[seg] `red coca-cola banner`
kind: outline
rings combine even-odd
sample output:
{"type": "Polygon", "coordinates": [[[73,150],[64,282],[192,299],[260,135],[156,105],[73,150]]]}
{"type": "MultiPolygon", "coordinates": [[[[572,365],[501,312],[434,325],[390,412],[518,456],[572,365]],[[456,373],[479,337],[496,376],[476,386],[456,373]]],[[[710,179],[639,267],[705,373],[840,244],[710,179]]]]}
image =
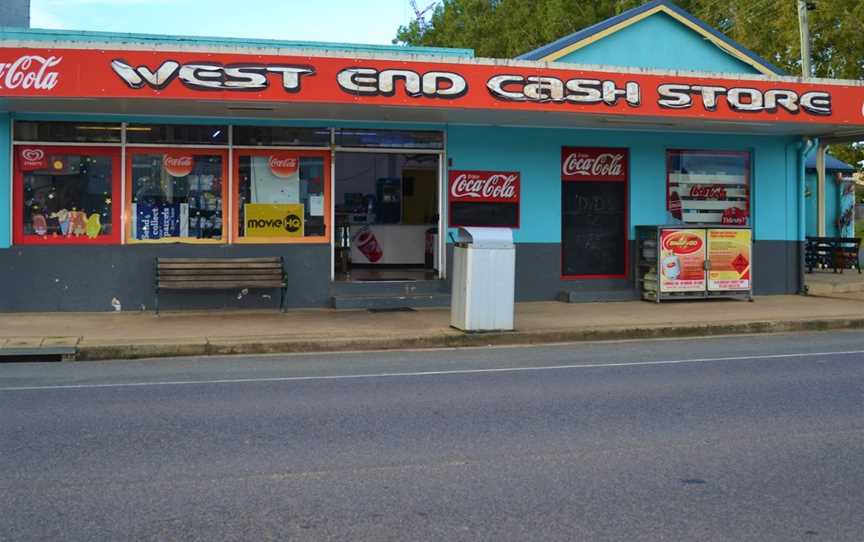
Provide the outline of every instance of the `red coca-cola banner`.
{"type": "Polygon", "coordinates": [[[620,148],[568,147],[562,147],[562,180],[567,181],[626,181],[628,173],[627,150],[620,148]]]}
{"type": "Polygon", "coordinates": [[[519,203],[520,197],[520,172],[464,171],[449,171],[449,199],[451,203],[457,201],[480,203],[500,202],[519,203]]]}

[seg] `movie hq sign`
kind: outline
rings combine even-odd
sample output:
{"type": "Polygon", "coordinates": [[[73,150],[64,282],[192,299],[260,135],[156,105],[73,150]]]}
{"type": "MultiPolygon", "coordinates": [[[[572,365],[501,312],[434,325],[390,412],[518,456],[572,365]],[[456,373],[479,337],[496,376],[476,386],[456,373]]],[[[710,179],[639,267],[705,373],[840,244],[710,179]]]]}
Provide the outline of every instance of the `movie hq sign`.
{"type": "Polygon", "coordinates": [[[121,51],[0,48],[0,97],[199,99],[220,97],[226,100],[310,103],[336,103],[506,110],[564,111],[612,116],[627,115],[702,118],[732,121],[829,122],[844,125],[864,125],[864,87],[829,83],[801,83],[790,80],[748,80],[594,71],[479,63],[447,63],[418,61],[119,50],[121,51]]]}

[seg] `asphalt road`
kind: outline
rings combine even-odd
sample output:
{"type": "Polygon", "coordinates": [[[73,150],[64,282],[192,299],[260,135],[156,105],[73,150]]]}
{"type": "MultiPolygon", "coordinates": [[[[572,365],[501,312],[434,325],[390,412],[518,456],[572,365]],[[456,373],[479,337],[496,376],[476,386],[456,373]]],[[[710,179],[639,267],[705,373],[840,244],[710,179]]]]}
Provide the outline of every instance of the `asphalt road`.
{"type": "Polygon", "coordinates": [[[568,540],[864,540],[864,337],[859,331],[676,341],[645,341],[436,351],[51,364],[0,364],[0,540],[568,540]]]}

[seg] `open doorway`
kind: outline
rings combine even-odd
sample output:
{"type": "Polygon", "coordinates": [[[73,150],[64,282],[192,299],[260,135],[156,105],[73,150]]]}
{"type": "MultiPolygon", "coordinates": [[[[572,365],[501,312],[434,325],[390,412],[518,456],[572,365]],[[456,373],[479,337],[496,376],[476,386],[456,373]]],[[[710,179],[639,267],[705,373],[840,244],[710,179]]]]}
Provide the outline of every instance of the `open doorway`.
{"type": "Polygon", "coordinates": [[[375,282],[431,280],[439,278],[439,167],[439,154],[416,154],[408,152],[340,152],[335,153],[334,206],[335,210],[334,277],[336,281],[375,282]]]}

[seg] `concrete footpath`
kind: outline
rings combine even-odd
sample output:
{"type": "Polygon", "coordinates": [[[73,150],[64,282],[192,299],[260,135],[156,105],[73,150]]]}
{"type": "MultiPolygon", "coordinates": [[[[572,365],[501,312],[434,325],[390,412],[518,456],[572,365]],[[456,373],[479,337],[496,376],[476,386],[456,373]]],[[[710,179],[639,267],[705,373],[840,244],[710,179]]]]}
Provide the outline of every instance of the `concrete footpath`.
{"type": "Polygon", "coordinates": [[[808,296],[769,296],[757,298],[755,302],[724,300],[662,303],[635,302],[570,304],[555,302],[519,303],[516,309],[516,330],[512,332],[466,334],[449,327],[449,309],[423,309],[412,312],[372,312],[324,309],[292,310],[285,314],[269,311],[165,312],[158,316],[151,312],[83,313],[34,313],[0,314],[0,354],[40,349],[73,352],[66,359],[92,360],[216,354],[245,354],[446,347],[700,336],[730,334],[864,328],[864,298],[839,299],[808,296]]]}

